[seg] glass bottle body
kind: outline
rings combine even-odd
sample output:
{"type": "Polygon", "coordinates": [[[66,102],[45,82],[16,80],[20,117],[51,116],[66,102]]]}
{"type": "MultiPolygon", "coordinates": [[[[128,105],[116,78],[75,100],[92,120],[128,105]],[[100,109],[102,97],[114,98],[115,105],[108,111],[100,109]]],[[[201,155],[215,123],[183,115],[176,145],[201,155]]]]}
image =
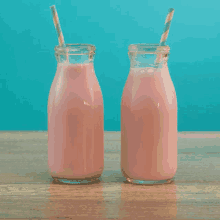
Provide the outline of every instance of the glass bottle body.
{"type": "Polygon", "coordinates": [[[174,86],[170,76],[167,64],[167,56],[169,51],[169,47],[159,47],[159,45],[130,45],[129,50],[129,54],[131,62],[130,72],[125,85],[123,92],[121,104],[121,169],[123,174],[130,183],[143,184],[166,183],[171,181],[175,174],[177,169],[177,100],[174,86]]]}
{"type": "Polygon", "coordinates": [[[104,166],[104,138],[103,105],[103,100],[101,90],[97,79],[94,70],[93,62],[94,46],[90,45],[67,45],[67,51],[59,47],[55,48],[56,56],[58,62],[56,74],[51,87],[48,102],[48,163],[51,175],[57,181],[74,184],[87,183],[95,181],[101,176],[104,166]]]}

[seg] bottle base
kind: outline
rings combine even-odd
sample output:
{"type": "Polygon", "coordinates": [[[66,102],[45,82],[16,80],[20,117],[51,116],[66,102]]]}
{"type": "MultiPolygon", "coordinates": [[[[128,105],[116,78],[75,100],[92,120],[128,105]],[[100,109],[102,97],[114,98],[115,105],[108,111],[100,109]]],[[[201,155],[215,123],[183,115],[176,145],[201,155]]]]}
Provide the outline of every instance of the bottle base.
{"type": "Polygon", "coordinates": [[[163,180],[140,180],[128,178],[126,178],[127,182],[134,184],[143,185],[155,185],[168,184],[172,183],[174,180],[174,178],[163,180]]]}
{"type": "Polygon", "coordinates": [[[90,184],[98,182],[100,182],[99,178],[98,177],[85,179],[71,179],[61,178],[51,177],[55,180],[53,182],[55,183],[62,184],[77,185],[90,184]]]}

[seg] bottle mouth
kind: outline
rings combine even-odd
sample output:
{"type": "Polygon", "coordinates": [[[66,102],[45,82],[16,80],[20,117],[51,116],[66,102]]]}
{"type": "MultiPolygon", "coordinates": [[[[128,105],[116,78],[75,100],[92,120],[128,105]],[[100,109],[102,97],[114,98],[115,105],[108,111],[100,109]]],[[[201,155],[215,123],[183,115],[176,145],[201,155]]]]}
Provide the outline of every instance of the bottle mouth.
{"type": "Polygon", "coordinates": [[[66,44],[66,46],[65,47],[59,46],[55,46],[55,53],[61,55],[59,54],[77,55],[83,55],[94,54],[96,49],[94,45],[90,44],[66,44]]]}
{"type": "Polygon", "coordinates": [[[133,44],[129,45],[128,49],[129,53],[147,54],[157,54],[159,53],[163,55],[168,54],[170,50],[170,47],[168,46],[161,46],[158,44],[133,44]]]}

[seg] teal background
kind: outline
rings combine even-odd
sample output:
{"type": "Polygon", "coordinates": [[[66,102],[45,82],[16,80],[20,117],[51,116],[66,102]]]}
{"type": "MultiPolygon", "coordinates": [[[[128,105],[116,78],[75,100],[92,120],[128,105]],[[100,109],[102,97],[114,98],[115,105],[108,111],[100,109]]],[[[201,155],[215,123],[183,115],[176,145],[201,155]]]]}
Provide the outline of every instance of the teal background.
{"type": "Polygon", "coordinates": [[[1,62],[0,81],[0,96],[1,100],[0,111],[0,130],[47,130],[47,101],[50,88],[56,69],[56,61],[54,55],[54,46],[58,44],[57,38],[49,6],[55,4],[58,12],[61,25],[66,43],[88,43],[96,45],[95,69],[104,97],[105,131],[120,131],[120,102],[124,85],[129,72],[129,59],[127,53],[129,43],[159,43],[168,9],[172,6],[175,10],[167,43],[171,48],[171,52],[168,64],[171,76],[175,86],[178,100],[178,131],[220,131],[220,74],[219,65],[220,59],[219,55],[220,29],[220,0],[202,0],[164,0],[96,0],[92,1],[86,0],[82,1],[68,0],[44,0],[40,1],[26,0],[9,1],[0,2],[0,26],[1,30],[0,41],[0,58],[1,62]]]}

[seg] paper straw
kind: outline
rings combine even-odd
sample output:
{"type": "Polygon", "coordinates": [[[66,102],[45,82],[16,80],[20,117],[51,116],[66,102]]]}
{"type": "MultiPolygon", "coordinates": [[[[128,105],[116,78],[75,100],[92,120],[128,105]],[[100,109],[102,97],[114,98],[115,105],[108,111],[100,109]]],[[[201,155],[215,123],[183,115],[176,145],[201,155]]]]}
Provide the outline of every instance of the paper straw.
{"type": "MultiPolygon", "coordinates": [[[[166,44],[167,39],[170,27],[171,22],[173,17],[174,11],[173,7],[172,9],[171,7],[168,11],[168,12],[165,22],[163,33],[161,37],[161,38],[159,46],[165,46],[166,44]]],[[[158,66],[158,65],[160,62],[162,58],[162,54],[158,54],[156,60],[157,68],[158,66]]]]}
{"type": "Polygon", "coordinates": [[[171,7],[168,11],[168,14],[165,21],[165,24],[162,36],[161,35],[160,46],[165,46],[169,31],[171,22],[173,17],[174,11],[173,7],[172,9],[171,7]]]}
{"type": "Polygon", "coordinates": [[[53,18],[53,23],[54,21],[55,28],[57,32],[58,37],[59,45],[65,47],[65,44],[63,35],[60,24],[57,12],[55,6],[56,5],[54,5],[50,7],[51,9],[52,14],[53,18]]]}

